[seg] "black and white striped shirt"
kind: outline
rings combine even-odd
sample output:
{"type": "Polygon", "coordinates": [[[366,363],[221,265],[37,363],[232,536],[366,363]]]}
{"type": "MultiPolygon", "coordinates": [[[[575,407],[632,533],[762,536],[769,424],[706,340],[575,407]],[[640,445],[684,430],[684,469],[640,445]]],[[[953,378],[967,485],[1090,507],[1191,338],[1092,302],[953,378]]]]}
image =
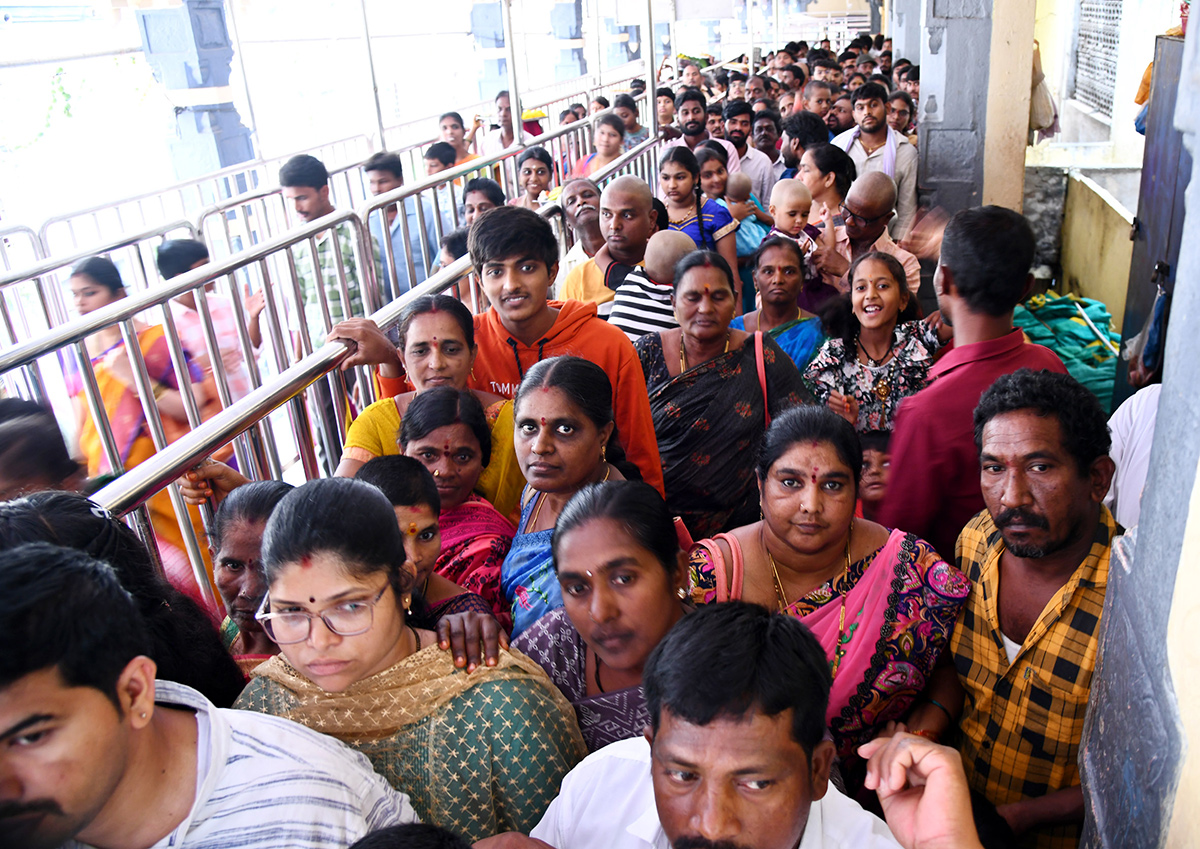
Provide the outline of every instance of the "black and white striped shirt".
{"type": "Polygon", "coordinates": [[[653,282],[640,267],[629,272],[616,290],[607,322],[622,330],[632,342],[645,335],[673,328],[678,326],[671,303],[672,287],[653,282]]]}

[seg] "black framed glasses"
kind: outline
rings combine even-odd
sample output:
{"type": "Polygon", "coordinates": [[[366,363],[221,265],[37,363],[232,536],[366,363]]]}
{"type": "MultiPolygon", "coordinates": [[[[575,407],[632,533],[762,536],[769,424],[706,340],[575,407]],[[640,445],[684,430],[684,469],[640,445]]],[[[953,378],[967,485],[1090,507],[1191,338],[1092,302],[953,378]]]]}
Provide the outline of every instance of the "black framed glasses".
{"type": "Polygon", "coordinates": [[[356,636],[369,631],[373,625],[373,609],[391,584],[387,582],[373,598],[342,602],[315,613],[306,610],[269,613],[270,595],[265,595],[254,618],[261,623],[266,633],[276,644],[283,645],[305,642],[311,634],[313,618],[320,618],[331,632],[340,636],[356,636]]]}
{"type": "Polygon", "coordinates": [[[840,208],[844,222],[852,220],[859,222],[863,226],[868,226],[882,220],[890,213],[886,211],[884,214],[870,218],[868,218],[852,211],[843,203],[840,208]]]}

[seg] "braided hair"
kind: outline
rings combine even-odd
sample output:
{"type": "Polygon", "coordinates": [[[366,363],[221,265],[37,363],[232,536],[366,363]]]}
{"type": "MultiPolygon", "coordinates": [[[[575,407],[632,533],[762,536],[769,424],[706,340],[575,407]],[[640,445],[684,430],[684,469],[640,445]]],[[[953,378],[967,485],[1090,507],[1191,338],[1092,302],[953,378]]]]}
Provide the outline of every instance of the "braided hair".
{"type": "Polygon", "coordinates": [[[684,144],[669,149],[660,161],[660,168],[669,163],[677,163],[691,174],[693,179],[697,223],[700,236],[700,247],[715,247],[706,232],[702,213],[703,203],[702,187],[700,181],[700,167],[695,155],[684,144]]]}

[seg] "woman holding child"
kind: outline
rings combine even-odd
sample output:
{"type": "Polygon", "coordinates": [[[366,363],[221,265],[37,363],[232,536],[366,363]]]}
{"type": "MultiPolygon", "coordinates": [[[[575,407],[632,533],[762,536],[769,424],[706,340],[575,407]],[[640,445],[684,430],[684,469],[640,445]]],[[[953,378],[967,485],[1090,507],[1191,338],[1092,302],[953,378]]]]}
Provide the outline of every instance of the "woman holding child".
{"type": "Polygon", "coordinates": [[[635,343],[645,376],[665,477],[668,504],[675,515],[680,515],[693,536],[707,536],[751,521],[756,513],[753,460],[768,422],[788,408],[810,400],[794,364],[769,335],[731,329],[736,299],[733,271],[723,257],[710,251],[697,251],[681,259],[675,270],[673,302],[679,328],[648,334],[635,343]]]}

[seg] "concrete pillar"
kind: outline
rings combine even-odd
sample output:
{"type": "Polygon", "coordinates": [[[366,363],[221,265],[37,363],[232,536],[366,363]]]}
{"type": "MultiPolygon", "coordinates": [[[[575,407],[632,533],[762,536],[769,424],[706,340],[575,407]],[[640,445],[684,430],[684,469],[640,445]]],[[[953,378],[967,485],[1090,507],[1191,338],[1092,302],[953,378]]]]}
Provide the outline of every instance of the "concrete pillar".
{"type": "Polygon", "coordinates": [[[914,62],[919,61],[921,38],[921,14],[922,0],[892,0],[890,7],[890,30],[893,40],[893,61],[906,58],[914,62]]]}
{"type": "Polygon", "coordinates": [[[1020,209],[1024,171],[1024,132],[1027,125],[1035,2],[1023,0],[926,0],[921,9],[921,97],[918,105],[922,194],[933,204],[951,212],[993,201],[1020,209]]]}
{"type": "Polygon", "coordinates": [[[222,0],[184,0],[180,6],[168,9],[140,10],[136,13],[143,49],[157,79],[164,85],[176,111],[177,139],[170,144],[176,178],[184,180],[252,159],[254,155],[250,135],[233,103],[229,83],[233,50],[225,19],[222,0]]]}

